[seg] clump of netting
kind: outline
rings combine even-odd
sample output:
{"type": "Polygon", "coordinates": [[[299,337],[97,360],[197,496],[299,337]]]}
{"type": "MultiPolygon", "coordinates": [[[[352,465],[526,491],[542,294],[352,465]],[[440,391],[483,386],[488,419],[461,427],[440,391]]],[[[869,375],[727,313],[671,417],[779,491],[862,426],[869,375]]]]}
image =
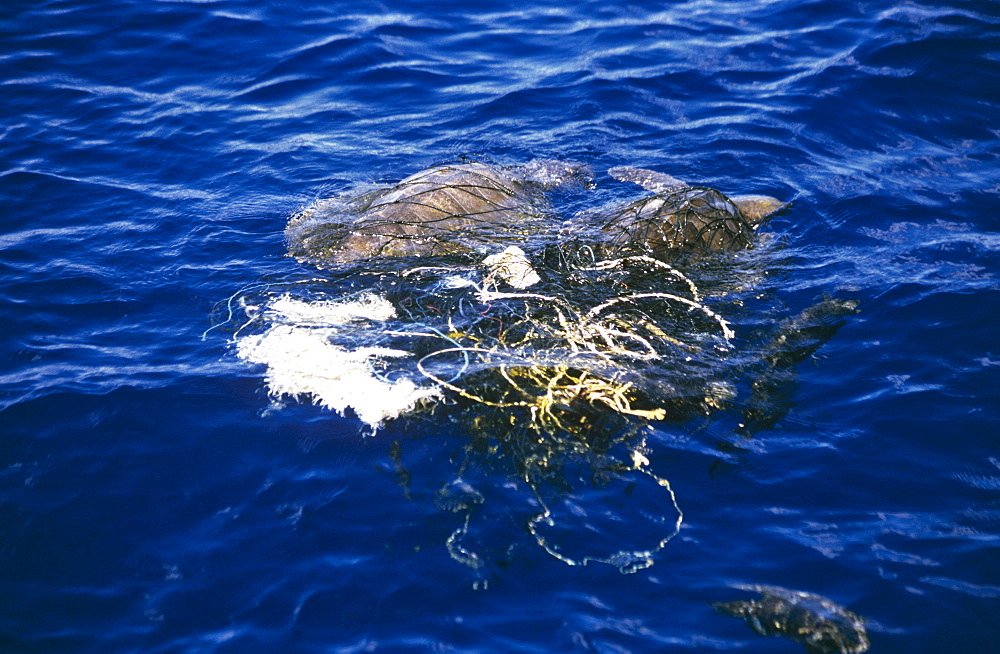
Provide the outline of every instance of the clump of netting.
{"type": "Polygon", "coordinates": [[[725,354],[733,334],[727,322],[704,303],[694,282],[674,267],[648,256],[630,256],[560,269],[538,269],[543,281],[530,289],[516,290],[492,283],[488,275],[482,283],[433,280],[438,271],[421,267],[401,274],[415,284],[397,284],[388,297],[416,324],[429,324],[446,317],[447,330],[435,328],[422,337],[416,366],[422,375],[464,401],[496,410],[491,412],[510,426],[520,425],[538,433],[582,434],[607,414],[648,419],[676,418],[707,402],[715,404],[725,395],[723,382],[716,379],[719,356],[725,354]]]}
{"type": "Polygon", "coordinates": [[[469,259],[445,258],[395,261],[396,267],[368,265],[322,281],[312,278],[300,284],[269,284],[237,299],[248,318],[240,333],[280,324],[308,330],[347,353],[372,352],[363,359],[373,377],[394,385],[402,379],[439,391],[412,406],[412,411],[427,410],[442,402],[461,404],[478,430],[490,433],[519,433],[541,449],[515,458],[525,461],[549,459],[549,448],[595,448],[595,434],[620,432],[628,421],[680,419],[719,408],[733,392],[718,362],[729,355],[733,332],[726,320],[707,304],[694,281],[672,265],[644,254],[599,260],[564,246],[553,246],[531,270],[538,281],[528,288],[513,287],[502,267],[485,268],[469,259]],[[352,306],[362,297],[379,298],[388,308],[378,320],[359,312],[346,318],[327,312],[328,318],[282,313],[273,300],[290,296],[318,304],[352,306]],[[594,430],[595,425],[616,428],[594,430]]]}
{"type": "MultiPolygon", "coordinates": [[[[342,412],[349,409],[373,427],[386,419],[440,411],[468,434],[452,486],[466,488],[468,479],[485,479],[477,470],[497,470],[522,480],[533,495],[531,514],[523,525],[542,549],[570,566],[600,560],[628,573],[645,568],[678,531],[683,517],[670,483],[652,472],[644,427],[649,419],[681,418],[726,400],[728,389],[719,379],[719,358],[727,356],[732,332],[727,322],[705,302],[694,282],[669,264],[644,255],[597,262],[564,250],[561,257],[538,257],[537,282],[524,290],[510,286],[505,270],[455,258],[367,263],[337,275],[257,285],[219,305],[220,323],[234,329],[240,357],[268,365],[267,383],[272,395],[304,397],[342,412]],[[594,514],[581,526],[578,507],[592,501],[591,487],[637,499],[594,533],[594,514]],[[651,524],[641,539],[621,530],[618,519],[651,524]]],[[[485,528],[481,492],[472,486],[446,508],[463,520],[446,542],[451,557],[485,576],[490,559],[479,538],[485,528]]]]}

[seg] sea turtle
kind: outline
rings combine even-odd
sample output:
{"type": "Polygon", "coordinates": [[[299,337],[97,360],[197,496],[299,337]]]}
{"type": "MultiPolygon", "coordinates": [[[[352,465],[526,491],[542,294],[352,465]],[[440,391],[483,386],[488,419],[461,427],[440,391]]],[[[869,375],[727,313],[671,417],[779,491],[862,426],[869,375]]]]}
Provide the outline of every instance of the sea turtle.
{"type": "Polygon", "coordinates": [[[784,636],[804,645],[808,654],[857,654],[867,651],[870,645],[864,618],[821,595],[774,586],[760,585],[740,585],[739,588],[760,593],[761,599],[745,600],[713,604],[716,611],[727,616],[743,618],[758,634],[784,636]]]}
{"type": "Polygon", "coordinates": [[[625,166],[609,169],[609,174],[616,179],[637,184],[655,194],[615,208],[601,226],[605,251],[616,253],[633,250],[650,251],[658,255],[720,251],[734,251],[750,247],[754,231],[772,215],[789,205],[777,199],[763,195],[744,195],[729,197],[715,189],[687,184],[669,175],[646,169],[625,166]]]}
{"type": "Polygon", "coordinates": [[[345,263],[377,257],[436,256],[494,250],[524,243],[525,238],[542,230],[554,223],[543,190],[573,185],[588,186],[591,178],[589,167],[573,162],[537,159],[520,166],[506,167],[470,160],[434,166],[407,177],[393,186],[355,197],[319,201],[292,217],[287,232],[290,254],[312,263],[345,263]]]}

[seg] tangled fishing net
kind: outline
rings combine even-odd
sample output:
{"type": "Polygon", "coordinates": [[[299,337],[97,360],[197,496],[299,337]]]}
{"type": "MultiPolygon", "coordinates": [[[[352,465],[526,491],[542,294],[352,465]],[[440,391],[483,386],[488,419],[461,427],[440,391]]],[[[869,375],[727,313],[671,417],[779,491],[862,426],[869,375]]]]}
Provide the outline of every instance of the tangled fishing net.
{"type": "MultiPolygon", "coordinates": [[[[629,572],[652,564],[652,556],[677,533],[682,516],[669,482],[651,472],[642,425],[649,420],[679,419],[722,406],[733,393],[717,363],[729,352],[733,329],[702,297],[695,282],[672,265],[648,256],[631,256],[576,266],[534,268],[523,253],[504,251],[474,266],[443,260],[393,271],[355,271],[340,280],[267,285],[232,298],[230,312],[247,317],[237,332],[237,353],[246,360],[266,365],[268,390],[275,399],[304,397],[342,413],[350,410],[373,427],[400,416],[455,405],[469,427],[469,450],[503,462],[531,488],[540,510],[527,525],[539,544],[555,557],[571,565],[603,560],[629,572]],[[624,547],[592,536],[579,546],[578,513],[571,490],[578,485],[624,488],[622,480],[636,483],[639,474],[667,496],[647,502],[659,510],[660,535],[642,547],[624,547]],[[584,475],[583,482],[566,482],[573,475],[584,475]]],[[[463,526],[449,539],[449,550],[456,559],[475,568],[475,549],[464,544],[474,509],[468,508],[463,526]]]]}
{"type": "MultiPolygon", "coordinates": [[[[531,488],[539,509],[527,526],[544,550],[571,565],[603,560],[629,572],[652,564],[652,556],[678,532],[682,516],[669,482],[651,472],[643,426],[648,420],[679,420],[724,406],[735,392],[722,363],[732,352],[733,329],[691,278],[664,253],[684,245],[705,251],[744,248],[753,229],[734,205],[717,191],[686,186],[628,205],[610,217],[591,239],[557,240],[548,209],[533,184],[504,177],[489,167],[464,164],[413,176],[395,186],[352,197],[317,201],[292,218],[289,225],[290,252],[299,259],[334,268],[325,278],[262,285],[237,293],[221,308],[224,324],[236,324],[237,353],[243,359],[267,366],[267,385],[275,402],[303,397],[342,413],[351,410],[373,429],[392,419],[449,406],[469,425],[469,453],[504,461],[531,488]],[[581,541],[568,526],[579,521],[572,474],[589,486],[634,485],[636,475],[651,478],[670,501],[651,500],[662,511],[650,520],[663,527],[654,542],[642,548],[581,541]],[[364,215],[364,222],[329,219],[333,215],[364,215]]],[[[465,545],[474,505],[465,503],[465,523],[448,541],[454,558],[476,568],[476,553],[465,545]]]]}
{"type": "MultiPolygon", "coordinates": [[[[249,320],[240,331],[267,325],[269,330],[239,339],[238,355],[253,362],[266,363],[269,358],[290,364],[270,367],[269,385],[274,396],[310,395],[317,402],[341,411],[360,408],[338,391],[324,391],[320,379],[331,387],[340,379],[348,386],[359,378],[359,364],[384,388],[397,388],[403,381],[427,390],[425,397],[449,395],[487,409],[503,409],[503,419],[540,434],[585,432],[598,413],[658,420],[681,416],[684,406],[700,402],[713,406],[725,396],[724,382],[713,379],[714,362],[728,350],[733,331],[728,322],[703,302],[693,281],[667,263],[643,255],[602,261],[594,266],[572,270],[574,289],[555,291],[519,255],[509,270],[508,262],[483,269],[457,266],[413,267],[367,280],[365,291],[297,300],[293,286],[271,285],[261,290],[281,293],[272,298],[243,295],[236,300],[249,320]],[[323,343],[328,355],[321,363],[313,356],[268,355],[265,351],[291,341],[323,343]],[[651,290],[621,292],[619,288],[636,287],[641,278],[651,290]],[[344,372],[331,362],[334,358],[344,360],[344,372]],[[402,359],[390,372],[386,361],[402,359]]],[[[406,394],[415,399],[394,415],[361,417],[373,426],[419,406],[420,394],[406,394]]],[[[315,285],[307,293],[317,296],[315,285]]]]}

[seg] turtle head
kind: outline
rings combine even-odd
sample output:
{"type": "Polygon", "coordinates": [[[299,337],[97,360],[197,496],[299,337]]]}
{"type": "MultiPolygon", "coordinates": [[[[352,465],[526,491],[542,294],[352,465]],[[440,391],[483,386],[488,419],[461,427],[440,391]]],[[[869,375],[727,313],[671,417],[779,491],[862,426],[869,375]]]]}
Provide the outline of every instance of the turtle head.
{"type": "Polygon", "coordinates": [[[790,203],[783,202],[774,197],[763,195],[743,195],[730,197],[731,201],[738,206],[749,224],[756,229],[775,214],[789,207],[790,203]]]}

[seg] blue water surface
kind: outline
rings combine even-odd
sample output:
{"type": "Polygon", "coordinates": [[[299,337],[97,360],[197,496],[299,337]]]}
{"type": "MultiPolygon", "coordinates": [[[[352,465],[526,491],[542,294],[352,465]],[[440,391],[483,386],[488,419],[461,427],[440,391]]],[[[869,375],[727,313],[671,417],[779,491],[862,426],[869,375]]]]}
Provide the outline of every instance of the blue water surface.
{"type": "MultiPolygon", "coordinates": [[[[772,0],[608,3],[554,1],[519,3],[191,0],[9,0],[0,9],[0,582],[0,652],[798,652],[792,640],[759,636],[710,605],[749,596],[737,584],[769,584],[821,594],[868,618],[872,652],[985,652],[1000,648],[1000,312],[1000,4],[984,1],[841,2],[772,0]],[[450,556],[446,543],[462,521],[435,502],[435,490],[453,478],[463,435],[446,411],[369,432],[357,419],[304,403],[272,408],[261,370],[236,358],[231,330],[213,329],[228,298],[253,285],[322,278],[323,273],[284,255],[287,217],[313,199],[368,184],[390,183],[432,164],[468,154],[513,164],[537,157],[576,159],[597,170],[596,190],[555,199],[565,215],[642,193],[604,173],[617,164],[647,167],[728,192],[766,192],[795,204],[769,224],[771,268],[755,285],[783,318],[827,295],[859,300],[861,311],[787,383],[785,417],[748,439],[735,434],[739,415],[727,412],[692,424],[652,424],[650,467],[674,488],[685,521],[650,567],[628,574],[601,562],[571,567],[540,549],[523,524],[529,495],[499,469],[481,480],[498,491],[489,511],[496,524],[478,534],[499,556],[486,578],[450,556]],[[392,442],[400,441],[412,490],[401,488],[392,442]]],[[[630,517],[621,527],[640,541],[652,527],[630,517]]],[[[638,493],[628,515],[646,510],[638,493]]]]}

